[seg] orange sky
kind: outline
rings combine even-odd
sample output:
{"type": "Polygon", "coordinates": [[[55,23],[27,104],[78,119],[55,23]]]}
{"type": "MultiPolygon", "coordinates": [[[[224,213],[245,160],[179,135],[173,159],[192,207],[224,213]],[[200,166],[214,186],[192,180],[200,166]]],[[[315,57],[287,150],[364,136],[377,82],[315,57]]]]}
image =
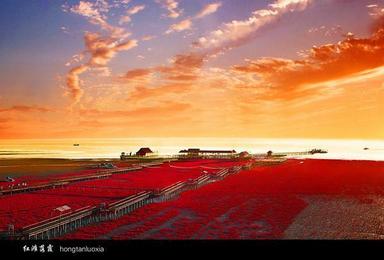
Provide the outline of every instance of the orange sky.
{"type": "MultiPolygon", "coordinates": [[[[47,83],[32,95],[16,87],[17,73],[12,75],[7,84],[15,83],[15,88],[7,90],[4,82],[0,94],[0,138],[123,137],[157,136],[166,137],[190,136],[237,137],[330,138],[384,139],[384,5],[379,1],[361,1],[354,3],[353,12],[359,12],[365,17],[364,28],[357,23],[348,28],[338,25],[353,17],[337,17],[337,8],[345,8],[336,0],[321,4],[308,0],[278,0],[239,10],[236,20],[229,15],[231,1],[201,1],[200,7],[183,6],[184,1],[177,1],[177,8],[168,7],[165,1],[154,2],[152,7],[145,1],[130,1],[119,21],[112,22],[110,18],[113,8],[122,9],[124,0],[117,6],[98,5],[85,1],[61,7],[64,15],[83,19],[84,24],[91,27],[85,29],[73,22],[68,28],[80,34],[80,45],[59,69],[39,76],[54,79],[55,84],[47,83]],[[130,28],[136,26],[146,28],[141,20],[134,21],[141,13],[149,12],[150,8],[157,8],[160,21],[165,22],[164,31],[157,34],[142,32],[142,38],[130,28]],[[167,48],[176,42],[185,46],[172,52],[167,48]],[[327,15],[332,22],[323,26],[318,22],[327,15]],[[286,22],[298,22],[307,21],[294,28],[288,26],[286,22]],[[325,7],[336,9],[334,14],[324,11],[325,7]],[[162,41],[161,49],[155,41],[162,41]],[[285,44],[288,49],[280,50],[285,44]],[[364,8],[358,8],[363,3],[364,8]]],[[[28,77],[28,73],[20,72],[21,77],[28,77]]]]}

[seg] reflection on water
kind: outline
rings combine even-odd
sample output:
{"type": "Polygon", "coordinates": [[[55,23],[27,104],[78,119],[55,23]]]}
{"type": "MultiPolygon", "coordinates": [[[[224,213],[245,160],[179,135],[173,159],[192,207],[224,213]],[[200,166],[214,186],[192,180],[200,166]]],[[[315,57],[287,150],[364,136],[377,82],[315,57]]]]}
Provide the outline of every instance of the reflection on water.
{"type": "Polygon", "coordinates": [[[289,152],[306,151],[314,148],[318,148],[328,150],[328,154],[318,154],[307,157],[316,158],[364,159],[377,160],[384,160],[384,141],[380,140],[335,140],[313,139],[269,139],[247,138],[111,138],[107,139],[50,139],[0,140],[0,158],[118,158],[121,152],[135,152],[141,147],[148,147],[162,155],[169,155],[178,153],[179,150],[186,148],[223,149],[234,149],[239,152],[244,150],[254,153],[264,153],[269,150],[276,152],[289,152]],[[79,144],[79,146],[74,146],[74,144],[79,144]]]}

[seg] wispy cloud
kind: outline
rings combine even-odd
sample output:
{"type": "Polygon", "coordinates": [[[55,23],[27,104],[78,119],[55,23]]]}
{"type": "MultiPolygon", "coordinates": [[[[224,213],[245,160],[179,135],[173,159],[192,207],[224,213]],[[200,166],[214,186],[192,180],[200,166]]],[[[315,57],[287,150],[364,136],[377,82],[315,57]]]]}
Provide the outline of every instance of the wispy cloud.
{"type": "Polygon", "coordinates": [[[105,66],[118,52],[130,49],[137,46],[137,40],[132,39],[121,41],[121,39],[113,37],[104,37],[98,33],[93,33],[87,32],[84,38],[86,47],[86,51],[91,55],[91,57],[88,63],[89,65],[100,66],[105,66]]]}
{"type": "Polygon", "coordinates": [[[145,77],[151,74],[152,72],[152,70],[150,69],[134,69],[129,71],[125,74],[124,78],[128,80],[136,79],[145,77]]]}
{"type": "Polygon", "coordinates": [[[199,19],[211,14],[215,13],[222,5],[222,3],[221,2],[217,2],[215,3],[207,4],[207,5],[203,7],[203,9],[194,17],[197,19],[199,19]]]}
{"type": "MultiPolygon", "coordinates": [[[[237,47],[252,39],[254,33],[267,24],[277,20],[285,13],[304,10],[311,2],[311,0],[284,0],[286,1],[277,0],[266,9],[262,9],[254,11],[251,17],[247,19],[224,24],[218,29],[208,34],[208,37],[201,37],[197,43],[194,43],[195,50],[179,54],[174,57],[173,62],[170,66],[162,66],[149,69],[161,74],[163,79],[185,81],[192,81],[198,79],[200,69],[208,58],[219,53],[223,53],[226,49],[237,47]],[[186,67],[180,64],[188,64],[186,67]]],[[[192,18],[188,18],[180,22],[171,26],[166,33],[170,33],[190,29],[192,25],[192,18]]],[[[222,5],[218,2],[213,5],[206,6],[199,12],[198,17],[202,17],[217,10],[222,5]]]]}
{"type": "Polygon", "coordinates": [[[182,31],[191,29],[192,25],[192,23],[191,19],[186,19],[174,24],[173,23],[165,33],[168,34],[175,32],[180,32],[182,31]]]}
{"type": "MultiPolygon", "coordinates": [[[[85,32],[84,37],[84,41],[86,48],[82,53],[74,56],[75,57],[81,57],[81,59],[77,59],[77,62],[84,59],[84,55],[88,55],[89,59],[84,63],[70,69],[66,76],[67,94],[72,97],[74,104],[78,103],[83,95],[84,91],[81,86],[80,76],[91,68],[105,68],[109,62],[118,52],[128,50],[137,46],[138,41],[134,39],[126,39],[131,35],[123,28],[110,25],[107,21],[107,15],[110,9],[110,5],[104,0],[100,0],[95,2],[80,1],[78,4],[71,7],[65,6],[64,10],[83,16],[91,23],[99,26],[104,33],[104,34],[99,33],[85,32]]],[[[128,10],[129,14],[133,14],[143,10],[144,6],[136,6],[128,10]]],[[[71,66],[71,62],[66,64],[71,66]]],[[[104,73],[107,70],[103,69],[104,73]]]]}
{"type": "Polygon", "coordinates": [[[131,22],[132,19],[131,18],[129,15],[123,15],[125,16],[121,16],[119,22],[120,25],[131,22]]]}
{"type": "Polygon", "coordinates": [[[129,9],[127,12],[129,15],[133,15],[136,14],[141,11],[145,9],[145,5],[139,5],[135,6],[129,9]]]}
{"type": "Polygon", "coordinates": [[[84,91],[81,87],[80,79],[79,76],[87,71],[89,67],[85,65],[81,65],[71,69],[67,74],[66,76],[67,94],[70,95],[74,102],[75,103],[79,102],[82,96],[84,91]]]}
{"type": "Polygon", "coordinates": [[[185,92],[190,90],[192,86],[191,84],[185,83],[181,83],[177,82],[179,83],[169,83],[157,86],[152,88],[148,88],[143,86],[136,86],[130,94],[128,99],[126,99],[130,102],[140,102],[147,99],[159,99],[170,94],[175,95],[185,93],[185,92]]]}
{"type": "Polygon", "coordinates": [[[169,34],[175,32],[179,32],[192,29],[194,19],[200,19],[206,16],[214,13],[221,7],[222,3],[220,2],[215,2],[217,3],[208,4],[205,6],[203,8],[198,14],[193,17],[190,17],[183,20],[177,23],[171,25],[167,31],[164,33],[169,34]]]}
{"type": "Polygon", "coordinates": [[[379,28],[380,28],[384,27],[384,7],[376,4],[372,5],[368,5],[367,7],[369,11],[369,15],[374,19],[374,23],[372,25],[372,30],[375,31],[379,28]]]}
{"type": "Polygon", "coordinates": [[[326,37],[334,36],[335,35],[339,36],[343,34],[343,30],[340,25],[338,25],[330,27],[323,25],[319,27],[313,27],[308,30],[308,33],[312,34],[312,33],[316,34],[320,34],[326,37]]]}
{"type": "Polygon", "coordinates": [[[179,8],[179,2],[175,0],[156,0],[156,2],[160,4],[163,8],[167,9],[168,13],[166,16],[170,18],[178,18],[183,12],[183,10],[179,8]]]}
{"type": "Polygon", "coordinates": [[[126,23],[130,22],[132,20],[131,17],[131,16],[136,14],[145,9],[145,5],[137,5],[127,10],[126,15],[121,16],[119,22],[120,25],[126,23]]]}
{"type": "Polygon", "coordinates": [[[153,35],[146,35],[142,37],[141,40],[144,41],[148,41],[153,39],[157,37],[153,35]]]}
{"type": "Polygon", "coordinates": [[[63,10],[69,12],[67,11],[77,14],[86,18],[91,23],[100,26],[103,30],[112,31],[119,31],[118,29],[108,23],[106,14],[109,12],[109,7],[108,2],[103,0],[101,1],[92,2],[86,1],[81,1],[76,5],[70,7],[66,5],[63,6],[63,10]]]}
{"type": "Polygon", "coordinates": [[[117,53],[121,51],[128,50],[137,46],[137,41],[132,39],[121,42],[117,39],[113,37],[102,37],[100,34],[87,32],[84,37],[86,48],[85,53],[89,54],[90,57],[87,63],[77,66],[71,69],[68,73],[66,77],[66,82],[68,89],[68,93],[73,99],[75,103],[79,102],[84,92],[81,86],[80,75],[84,73],[91,68],[98,67],[105,67],[109,62],[117,53]]]}
{"type": "Polygon", "coordinates": [[[268,6],[270,7],[266,9],[260,9],[253,12],[251,16],[244,20],[237,20],[221,25],[218,29],[211,32],[205,36],[201,37],[198,41],[194,42],[194,46],[201,49],[213,49],[217,51],[221,51],[224,49],[228,49],[245,43],[251,40],[259,29],[270,23],[277,21],[280,17],[286,13],[291,12],[304,10],[312,1],[310,0],[278,0],[268,6]]]}
{"type": "Polygon", "coordinates": [[[157,80],[168,81],[176,81],[181,82],[192,81],[196,79],[201,68],[204,62],[204,57],[199,54],[195,53],[188,53],[186,54],[181,54],[177,55],[170,61],[170,65],[166,66],[158,66],[150,68],[138,69],[134,69],[127,72],[124,77],[125,79],[130,80],[149,76],[155,73],[159,74],[160,76],[157,80]]]}

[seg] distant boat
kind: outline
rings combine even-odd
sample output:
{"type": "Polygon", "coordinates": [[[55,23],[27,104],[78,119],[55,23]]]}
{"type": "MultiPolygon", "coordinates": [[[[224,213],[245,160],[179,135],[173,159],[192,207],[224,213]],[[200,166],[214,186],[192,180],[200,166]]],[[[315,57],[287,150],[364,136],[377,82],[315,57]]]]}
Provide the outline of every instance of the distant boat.
{"type": "Polygon", "coordinates": [[[365,147],[364,150],[369,150],[369,148],[367,147],[365,147]]]}
{"type": "Polygon", "coordinates": [[[80,146],[80,144],[73,144],[73,146],[80,146]]]}

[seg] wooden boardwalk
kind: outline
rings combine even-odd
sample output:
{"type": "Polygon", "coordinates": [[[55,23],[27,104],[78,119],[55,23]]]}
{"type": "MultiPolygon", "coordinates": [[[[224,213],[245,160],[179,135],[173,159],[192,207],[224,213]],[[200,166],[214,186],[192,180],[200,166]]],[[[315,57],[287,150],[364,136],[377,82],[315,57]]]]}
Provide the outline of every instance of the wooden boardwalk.
{"type": "Polygon", "coordinates": [[[133,211],[150,203],[165,201],[173,198],[182,192],[187,190],[196,189],[215,180],[224,178],[229,175],[238,173],[242,170],[246,170],[254,167],[254,163],[248,163],[247,165],[231,167],[219,170],[213,174],[205,174],[193,179],[182,182],[182,181],[177,182],[169,186],[159,190],[142,191],[112,203],[107,204],[103,203],[98,206],[89,206],[52,218],[47,219],[24,227],[19,230],[10,229],[7,233],[0,234],[0,238],[11,239],[50,239],[62,236],[77,229],[85,226],[103,221],[111,221],[133,211]]]}

